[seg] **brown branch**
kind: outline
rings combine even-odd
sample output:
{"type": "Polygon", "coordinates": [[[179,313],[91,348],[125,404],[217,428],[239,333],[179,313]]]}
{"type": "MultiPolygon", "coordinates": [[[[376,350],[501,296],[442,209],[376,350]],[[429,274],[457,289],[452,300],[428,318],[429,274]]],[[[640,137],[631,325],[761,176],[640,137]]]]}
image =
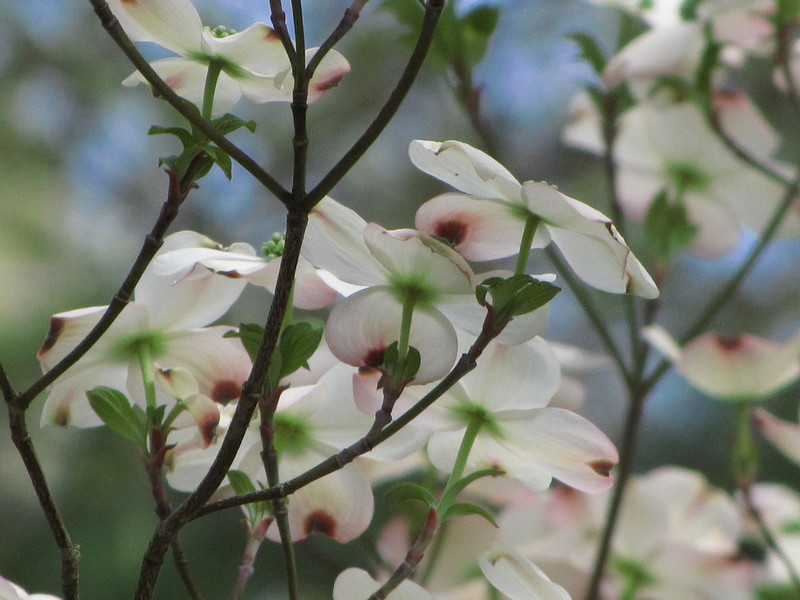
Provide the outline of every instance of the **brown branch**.
{"type": "Polygon", "coordinates": [[[314,74],[319,64],[328,53],[350,30],[358,19],[363,8],[369,0],[353,0],[351,6],[346,9],[343,17],[335,29],[323,43],[319,48],[306,67],[306,78],[310,81],[314,74]]]}
{"type": "Polygon", "coordinates": [[[265,386],[267,370],[276,346],[293,285],[293,281],[308,216],[306,212],[290,210],[287,216],[286,242],[276,285],[276,292],[265,325],[265,332],[249,377],[243,386],[241,397],[217,456],[203,479],[194,492],[163,521],[156,528],[142,562],[135,600],[152,600],[164,557],[170,546],[171,542],[183,526],[199,512],[222,482],[235,457],[265,386]]]}
{"type": "Polygon", "coordinates": [[[13,442],[24,463],[60,554],[62,583],[62,591],[64,595],[64,600],[78,600],[79,564],[80,553],[79,546],[73,543],[70,537],[50,490],[45,476],[29,435],[25,419],[25,409],[8,402],[9,424],[13,442]]]}
{"type": "Polygon", "coordinates": [[[370,125],[366,129],[362,135],[337,163],[308,194],[302,207],[310,209],[332,190],[335,185],[342,179],[370,147],[392,119],[407,95],[419,71],[430,48],[438,21],[444,5],[444,0],[428,0],[421,30],[417,42],[405,69],[386,102],[370,125]]]}

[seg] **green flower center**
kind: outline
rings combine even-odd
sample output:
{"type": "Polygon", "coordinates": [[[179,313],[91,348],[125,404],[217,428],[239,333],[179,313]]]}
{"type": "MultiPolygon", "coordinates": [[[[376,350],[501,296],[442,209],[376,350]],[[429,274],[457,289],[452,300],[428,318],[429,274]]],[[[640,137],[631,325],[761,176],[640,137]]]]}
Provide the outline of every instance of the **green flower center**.
{"type": "Polygon", "coordinates": [[[219,39],[228,37],[238,32],[237,31],[227,27],[220,25],[214,27],[206,26],[205,29],[210,32],[212,36],[219,39]]]}
{"type": "Polygon", "coordinates": [[[706,190],[710,183],[710,179],[708,175],[692,164],[677,162],[667,165],[666,171],[667,179],[680,196],[685,192],[702,192],[706,190]]]}
{"type": "Polygon", "coordinates": [[[464,424],[468,426],[473,423],[481,423],[480,429],[487,432],[495,438],[504,438],[502,429],[493,416],[484,406],[473,403],[465,403],[454,410],[458,417],[464,424]]]}
{"type": "Polygon", "coordinates": [[[431,288],[430,284],[421,276],[412,274],[393,275],[390,282],[390,288],[392,293],[401,304],[405,305],[409,303],[416,307],[429,307],[434,303],[438,296],[437,290],[431,288]]]}
{"type": "Polygon", "coordinates": [[[156,331],[146,331],[130,335],[122,338],[115,343],[111,352],[113,361],[122,363],[137,360],[144,350],[151,358],[156,358],[164,354],[166,350],[166,342],[163,334],[156,331]]]}
{"type": "Polygon", "coordinates": [[[283,414],[276,414],[274,418],[273,425],[275,436],[275,448],[280,453],[286,453],[296,455],[304,454],[310,446],[312,441],[310,428],[306,423],[294,416],[283,414]]]}

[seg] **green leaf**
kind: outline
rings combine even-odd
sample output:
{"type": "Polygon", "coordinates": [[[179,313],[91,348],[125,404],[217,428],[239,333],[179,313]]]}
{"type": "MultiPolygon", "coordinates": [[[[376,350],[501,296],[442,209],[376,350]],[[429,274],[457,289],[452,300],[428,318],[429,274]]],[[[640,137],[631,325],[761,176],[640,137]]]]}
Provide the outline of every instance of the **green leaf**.
{"type": "Polygon", "coordinates": [[[148,406],[146,410],[146,414],[147,418],[152,425],[156,427],[160,427],[163,423],[166,409],[166,405],[159,405],[161,406],[154,407],[148,406]]]}
{"type": "Polygon", "coordinates": [[[498,320],[509,320],[514,317],[529,313],[541,307],[551,300],[560,292],[560,288],[550,283],[537,280],[527,274],[516,274],[506,279],[494,278],[485,280],[481,285],[485,286],[491,297],[491,304],[496,311],[498,320]]]}
{"type": "Polygon", "coordinates": [[[683,1],[680,7],[680,14],[681,18],[685,21],[695,21],[697,18],[697,9],[701,2],[705,0],[683,0],[683,1]]]}
{"type": "Polygon", "coordinates": [[[757,600],[800,600],[800,593],[790,584],[784,584],[782,585],[773,585],[758,588],[757,593],[757,600]]]}
{"type": "Polygon", "coordinates": [[[596,40],[588,34],[582,33],[575,33],[567,36],[567,38],[572,40],[579,46],[581,53],[581,58],[591,66],[595,73],[599,75],[605,68],[607,61],[605,54],[596,40]]]}
{"type": "MultiPolygon", "coordinates": [[[[230,470],[227,474],[228,479],[234,492],[239,496],[255,492],[257,489],[247,474],[241,471],[235,470],[230,470]]],[[[254,526],[261,522],[269,512],[269,504],[265,501],[251,502],[246,505],[248,512],[250,521],[254,526]]]]}
{"type": "Polygon", "coordinates": [[[143,419],[135,412],[128,399],[122,392],[112,388],[100,386],[86,392],[87,397],[92,408],[105,424],[117,433],[137,443],[142,450],[146,452],[147,444],[147,427],[143,419]]]}
{"type": "MultiPolygon", "coordinates": [[[[462,17],[457,23],[462,39],[460,52],[462,60],[470,70],[481,62],[484,58],[492,35],[499,20],[500,10],[496,7],[483,6],[479,7],[462,17]]],[[[451,61],[457,60],[457,56],[450,56],[451,61]]]]}
{"type": "Polygon", "coordinates": [[[148,131],[148,135],[175,135],[179,140],[184,148],[192,146],[194,143],[194,139],[191,132],[185,129],[178,127],[164,127],[153,125],[148,131]]]}
{"type": "Polygon", "coordinates": [[[256,360],[257,355],[264,332],[263,326],[256,324],[249,324],[241,323],[238,331],[232,330],[225,333],[223,337],[230,338],[240,338],[244,347],[248,353],[252,361],[256,360]]]}
{"type": "Polygon", "coordinates": [[[776,26],[781,27],[791,26],[795,24],[800,16],[800,0],[777,0],[777,10],[774,17],[776,26]]]}
{"type": "Polygon", "coordinates": [[[493,516],[484,508],[474,504],[468,503],[457,503],[450,506],[445,513],[440,517],[442,522],[456,517],[472,515],[477,515],[482,517],[495,527],[499,527],[493,516]]]}
{"type": "Polygon", "coordinates": [[[440,499],[438,505],[444,512],[448,511],[458,495],[471,483],[481,478],[498,476],[503,474],[503,470],[493,469],[484,469],[473,472],[462,478],[450,486],[440,499]]]}
{"type": "Polygon", "coordinates": [[[220,168],[223,172],[228,180],[231,180],[232,176],[232,162],[230,156],[223,150],[215,146],[208,145],[204,147],[205,152],[207,153],[220,168]]]}
{"type": "Polygon", "coordinates": [[[385,498],[391,507],[395,507],[401,504],[414,501],[423,503],[428,508],[435,506],[435,500],[432,493],[426,488],[418,484],[411,482],[400,482],[390,486],[384,494],[385,498]]]}
{"type": "Polygon", "coordinates": [[[227,113],[211,121],[211,123],[221,134],[226,135],[244,127],[252,133],[254,133],[256,129],[256,122],[252,120],[246,121],[230,113],[227,113]]]}
{"type": "Polygon", "coordinates": [[[645,234],[649,245],[658,260],[669,263],[679,253],[690,244],[696,235],[698,228],[689,221],[685,206],[679,202],[671,202],[666,190],[662,190],[652,202],[645,219],[645,234]]]}
{"type": "Polygon", "coordinates": [[[286,326],[281,334],[278,346],[282,362],[280,372],[280,380],[301,368],[308,368],[308,360],[317,349],[322,339],[323,331],[322,327],[316,327],[307,322],[299,322],[286,326]]]}

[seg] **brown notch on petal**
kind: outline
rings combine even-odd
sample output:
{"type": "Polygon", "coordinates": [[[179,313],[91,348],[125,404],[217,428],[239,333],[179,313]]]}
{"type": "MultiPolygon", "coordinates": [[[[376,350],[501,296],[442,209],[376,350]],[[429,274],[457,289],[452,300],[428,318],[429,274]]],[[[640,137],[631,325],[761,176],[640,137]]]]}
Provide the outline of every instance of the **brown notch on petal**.
{"type": "Polygon", "coordinates": [[[58,408],[54,416],[53,424],[60,426],[68,426],[70,419],[69,405],[62,405],[58,407],[58,408]]]}
{"type": "Polygon", "coordinates": [[[610,476],[611,471],[615,463],[608,460],[602,459],[587,463],[590,468],[598,474],[602,476],[606,477],[610,476]]]}
{"type": "Polygon", "coordinates": [[[198,427],[202,438],[204,447],[208,447],[213,441],[215,437],[219,420],[219,413],[206,416],[201,423],[198,423],[198,427]]]}
{"type": "Polygon", "coordinates": [[[310,535],[311,533],[318,532],[333,538],[335,537],[337,524],[334,518],[328,513],[319,509],[307,516],[304,523],[304,530],[306,535],[310,535]]]}
{"type": "Polygon", "coordinates": [[[47,352],[54,346],[64,327],[65,322],[63,318],[53,316],[50,321],[50,327],[44,342],[38,353],[39,358],[47,352]]]}
{"type": "Polygon", "coordinates": [[[163,80],[167,85],[169,87],[174,90],[178,90],[183,86],[185,82],[183,77],[179,75],[175,75],[167,77],[163,80]]]}
{"type": "Polygon", "coordinates": [[[217,274],[220,275],[227,277],[231,279],[237,279],[242,277],[241,273],[235,270],[232,270],[228,271],[216,271],[217,274]]]}
{"type": "Polygon", "coordinates": [[[463,221],[453,219],[437,223],[433,234],[453,246],[458,245],[465,237],[467,230],[467,225],[463,221]]]}
{"type": "Polygon", "coordinates": [[[346,73],[342,72],[343,73],[338,73],[326,79],[320,81],[314,82],[313,87],[316,90],[322,92],[326,91],[337,85],[343,78],[346,73]]]}
{"type": "Polygon", "coordinates": [[[269,27],[266,27],[267,31],[266,36],[265,34],[264,39],[267,41],[280,41],[280,37],[275,30],[269,27]]]}
{"type": "Polygon", "coordinates": [[[233,380],[223,380],[215,383],[212,389],[210,396],[213,401],[223,405],[225,405],[232,400],[238,399],[241,394],[241,385],[233,380]]]}
{"type": "Polygon", "coordinates": [[[380,347],[378,348],[374,348],[370,350],[364,355],[360,361],[362,367],[372,368],[376,369],[383,364],[386,347],[380,347]]]}
{"type": "Polygon", "coordinates": [[[715,340],[720,349],[726,352],[733,352],[739,350],[742,344],[742,336],[733,336],[729,337],[718,334],[715,336],[715,340]]]}

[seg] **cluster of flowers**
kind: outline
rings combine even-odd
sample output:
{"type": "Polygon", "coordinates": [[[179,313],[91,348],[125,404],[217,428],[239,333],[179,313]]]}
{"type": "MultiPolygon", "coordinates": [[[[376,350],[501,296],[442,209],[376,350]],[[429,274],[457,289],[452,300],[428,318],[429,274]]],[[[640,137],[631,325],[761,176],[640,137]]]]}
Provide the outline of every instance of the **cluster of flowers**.
{"type": "MultiPolygon", "coordinates": [[[[529,251],[553,244],[584,283],[605,292],[655,298],[659,288],[604,214],[542,182],[520,182],[496,160],[463,142],[414,140],[408,153],[415,166],[455,188],[421,205],[413,229],[387,230],[327,197],[311,211],[292,301],[298,310],[330,309],[323,342],[304,367],[279,381],[280,396],[273,422],[281,478],[297,476],[366,435],[382,405],[390,348],[414,349],[420,357],[393,408],[396,415],[412,405],[442,379],[483,330],[486,308],[480,286],[513,274],[499,271],[476,273],[471,264],[519,255],[516,276],[525,274],[529,251]]],[[[289,524],[294,541],[319,532],[345,544],[365,531],[373,519],[373,485],[431,466],[446,474],[452,472],[468,430],[476,435],[465,464],[468,473],[487,469],[508,479],[475,480],[466,491],[486,507],[499,507],[498,528],[486,527],[475,515],[454,520],[445,540],[447,559],[431,566],[428,590],[406,580],[389,596],[393,599],[491,598],[486,582],[511,599],[566,600],[586,587],[618,456],[614,445],[597,427],[571,410],[577,403],[563,388],[557,352],[540,335],[546,322],[547,305],[519,313],[482,354],[478,366],[404,429],[343,468],[296,491],[288,504],[289,524]]],[[[135,408],[166,425],[162,460],[170,486],[192,491],[213,462],[253,363],[234,327],[212,324],[227,312],[248,283],[274,290],[282,249],[279,235],[261,256],[245,242],[225,247],[193,231],[170,235],[136,287],[134,299],[97,344],[50,388],[42,423],[91,428],[104,422],[90,398],[98,386],[120,391],[135,408]]],[[[783,186],[745,163],[717,140],[700,108],[663,83],[663,76],[694,74],[710,38],[725,46],[726,61],[762,50],[771,33],[763,2],[704,2],[692,15],[679,15],[677,2],[608,1],[644,19],[651,27],[607,63],[601,77],[608,90],[627,84],[638,101],[621,116],[613,150],[622,209],[634,220],[646,219],[656,197],[682,209],[694,230],[691,251],[710,258],[729,251],[739,240],[743,227],[761,231],[786,192],[783,186]]],[[[741,553],[744,536],[752,526],[734,500],[689,471],[665,468],[642,477],[628,489],[604,597],[628,597],[626,590],[665,600],[746,599],[758,582],[779,581],[786,575],[741,553]]],[[[266,25],[256,24],[241,33],[204,29],[194,8],[185,0],[111,0],[112,9],[133,41],[154,41],[180,56],[152,63],[171,88],[192,102],[207,104],[209,65],[218,71],[212,115],[226,112],[243,96],[255,102],[291,100],[291,70],[282,41],[266,25]]],[[[680,349],[661,328],[651,328],[646,335],[698,389],[726,398],[764,396],[800,376],[800,335],[781,346],[744,335],[731,342],[711,333],[680,349]]],[[[793,168],[776,159],[778,137],[743,93],[714,92],[712,109],[734,142],[773,171],[793,179],[793,168]]],[[[66,356],[99,320],[106,306],[56,314],[39,356],[44,372],[66,356]]],[[[800,519],[800,500],[782,488],[756,485],[752,495],[791,548],[800,548],[789,527],[800,519]]],[[[581,148],[605,152],[598,106],[580,98],[565,139],[581,148]]],[[[257,418],[242,441],[229,483],[245,475],[252,487],[266,485],[257,418]]],[[[349,568],[335,581],[334,600],[367,597],[381,586],[367,572],[349,568]]],[[[330,51],[312,78],[309,102],[318,98],[350,69],[343,56],[330,51]]],[[[800,430],[762,411],[758,422],[788,455],[800,458],[800,430]]],[[[380,544],[387,565],[400,564],[410,543],[408,525],[397,519],[384,530],[380,544]]],[[[251,537],[279,539],[270,512],[251,512],[251,537]]],[[[0,578],[0,597],[36,599],[13,585],[0,578]]],[[[800,234],[800,211],[786,218],[779,234],[800,234]]],[[[554,281],[554,274],[530,276],[533,281],[554,281]]],[[[125,84],[144,81],[135,73],[125,84]]]]}

